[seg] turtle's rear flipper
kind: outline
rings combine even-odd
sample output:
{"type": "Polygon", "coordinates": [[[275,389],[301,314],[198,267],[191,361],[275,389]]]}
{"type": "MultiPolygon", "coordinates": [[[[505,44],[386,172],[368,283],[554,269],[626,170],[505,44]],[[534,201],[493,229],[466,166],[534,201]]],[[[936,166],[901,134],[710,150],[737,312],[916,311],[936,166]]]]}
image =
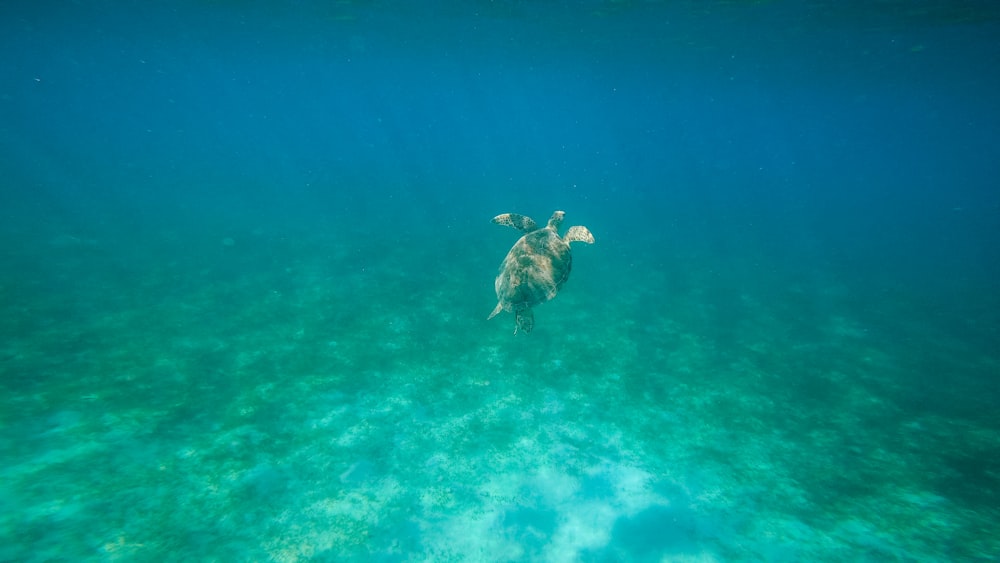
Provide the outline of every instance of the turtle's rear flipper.
{"type": "Polygon", "coordinates": [[[490,320],[502,311],[502,303],[498,302],[497,306],[495,308],[488,317],[487,320],[490,320]]]}
{"type": "Polygon", "coordinates": [[[534,220],[529,217],[512,213],[505,213],[492,218],[492,222],[499,225],[511,227],[525,233],[531,232],[537,229],[537,225],[534,220]]]}
{"type": "Polygon", "coordinates": [[[519,329],[526,333],[530,333],[533,327],[534,323],[533,313],[532,309],[529,308],[516,312],[516,325],[514,333],[515,335],[519,329]]]}

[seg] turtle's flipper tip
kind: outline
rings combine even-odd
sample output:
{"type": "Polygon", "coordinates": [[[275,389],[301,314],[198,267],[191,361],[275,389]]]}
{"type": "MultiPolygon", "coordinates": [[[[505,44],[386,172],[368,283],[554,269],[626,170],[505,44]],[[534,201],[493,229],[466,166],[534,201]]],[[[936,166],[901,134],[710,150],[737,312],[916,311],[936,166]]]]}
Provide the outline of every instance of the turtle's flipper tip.
{"type": "Polygon", "coordinates": [[[497,305],[487,318],[487,320],[490,320],[500,313],[502,310],[502,305],[503,304],[499,303],[497,305]]]}

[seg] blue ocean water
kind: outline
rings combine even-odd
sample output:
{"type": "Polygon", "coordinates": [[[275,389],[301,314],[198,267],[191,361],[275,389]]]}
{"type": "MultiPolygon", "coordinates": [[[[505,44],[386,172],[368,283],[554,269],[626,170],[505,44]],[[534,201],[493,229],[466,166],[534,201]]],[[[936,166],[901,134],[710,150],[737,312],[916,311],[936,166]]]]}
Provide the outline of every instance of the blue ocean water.
{"type": "Polygon", "coordinates": [[[1000,554],[1000,292],[1000,101],[1000,6],[988,1],[438,2],[80,2],[4,2],[0,9],[0,542],[2,561],[985,561],[1000,554]],[[510,312],[490,320],[498,265],[521,233],[489,223],[496,214],[513,211],[543,223],[556,209],[595,234],[595,245],[573,244],[572,276],[554,300],[535,307],[535,330],[516,334],[510,312]]]}

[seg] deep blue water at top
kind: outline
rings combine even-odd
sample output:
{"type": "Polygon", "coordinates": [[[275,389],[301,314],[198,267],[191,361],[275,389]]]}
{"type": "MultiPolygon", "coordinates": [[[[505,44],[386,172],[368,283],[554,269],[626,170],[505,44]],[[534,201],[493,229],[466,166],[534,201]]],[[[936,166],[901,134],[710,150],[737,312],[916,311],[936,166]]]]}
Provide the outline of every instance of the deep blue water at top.
{"type": "Polygon", "coordinates": [[[981,289],[1000,273],[998,165],[1000,46],[996,8],[989,2],[817,3],[778,2],[654,3],[337,3],[7,2],[0,20],[0,131],[4,228],[20,233],[45,229],[105,232],[132,239],[165,227],[197,230],[221,224],[393,225],[413,236],[453,225],[459,236],[503,209],[542,215],[557,207],[590,218],[608,238],[708,248],[749,241],[788,252],[790,260],[848,259],[911,284],[950,287],[959,280],[981,289]]]}

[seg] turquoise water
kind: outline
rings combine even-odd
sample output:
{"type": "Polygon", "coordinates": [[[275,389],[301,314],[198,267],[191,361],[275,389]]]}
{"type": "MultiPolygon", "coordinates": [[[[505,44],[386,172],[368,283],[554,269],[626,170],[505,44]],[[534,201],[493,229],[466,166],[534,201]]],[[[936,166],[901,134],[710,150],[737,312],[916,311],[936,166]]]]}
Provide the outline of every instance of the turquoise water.
{"type": "Polygon", "coordinates": [[[996,8],[987,3],[637,3],[421,5],[419,9],[385,3],[298,4],[278,10],[265,3],[55,3],[0,7],[0,216],[0,530],[3,561],[987,561],[1000,554],[1000,381],[1000,193],[997,188],[1000,63],[996,8]],[[556,208],[594,233],[595,245],[573,245],[573,275],[555,299],[536,308],[534,331],[515,334],[509,312],[490,320],[497,267],[520,234],[489,222],[499,212],[518,212],[543,223],[556,208]]]}

